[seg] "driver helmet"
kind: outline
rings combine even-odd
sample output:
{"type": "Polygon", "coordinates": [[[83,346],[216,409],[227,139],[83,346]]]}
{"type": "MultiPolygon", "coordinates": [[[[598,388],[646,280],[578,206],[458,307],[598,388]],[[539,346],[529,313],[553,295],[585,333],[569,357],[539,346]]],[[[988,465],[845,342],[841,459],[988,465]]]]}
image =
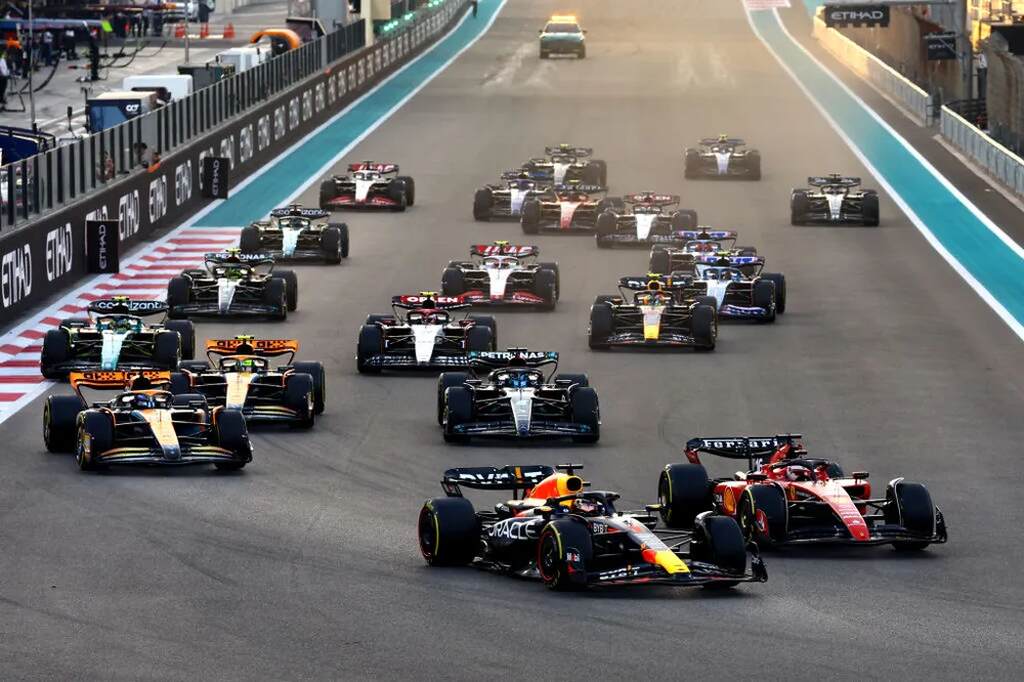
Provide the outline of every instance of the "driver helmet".
{"type": "Polygon", "coordinates": [[[260,368],[260,364],[253,358],[239,358],[235,367],[238,371],[247,372],[257,372],[260,368]]]}
{"type": "Polygon", "coordinates": [[[812,472],[807,466],[801,465],[792,465],[786,468],[786,476],[789,481],[805,481],[812,480],[812,472]]]}
{"type": "Polygon", "coordinates": [[[580,498],[576,498],[571,501],[570,511],[574,513],[589,516],[597,515],[603,513],[603,507],[600,503],[590,499],[580,498]]]}
{"type": "Polygon", "coordinates": [[[718,139],[718,143],[723,143],[727,142],[729,138],[727,134],[721,133],[723,134],[719,134],[718,139]]]}
{"type": "Polygon", "coordinates": [[[155,401],[152,395],[147,393],[139,393],[130,395],[130,403],[133,409],[141,410],[148,409],[152,409],[156,407],[155,401]]]}
{"type": "Polygon", "coordinates": [[[504,387],[515,388],[528,388],[530,384],[530,378],[528,373],[524,372],[511,372],[504,382],[504,387]]]}

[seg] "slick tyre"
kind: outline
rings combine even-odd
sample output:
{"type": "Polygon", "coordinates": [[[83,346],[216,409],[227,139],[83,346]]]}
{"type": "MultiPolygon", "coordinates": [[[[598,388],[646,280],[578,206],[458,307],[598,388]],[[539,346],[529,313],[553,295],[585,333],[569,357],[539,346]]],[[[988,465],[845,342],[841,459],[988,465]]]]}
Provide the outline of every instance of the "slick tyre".
{"type": "Polygon", "coordinates": [[[444,441],[451,443],[467,442],[469,437],[459,432],[456,427],[470,423],[473,418],[473,399],[471,391],[467,388],[462,386],[456,386],[447,389],[445,393],[445,411],[443,429],[444,441]]]}
{"type": "Polygon", "coordinates": [[[234,453],[236,460],[216,463],[215,467],[221,471],[236,471],[242,469],[252,458],[252,450],[244,417],[241,412],[230,410],[220,410],[217,414],[215,430],[215,437],[219,446],[234,453]]]}
{"type": "Polygon", "coordinates": [[[272,273],[272,279],[285,281],[286,298],[288,311],[293,313],[297,308],[299,286],[297,275],[294,270],[280,270],[272,273]]]}
{"type": "Polygon", "coordinates": [[[670,254],[665,250],[657,250],[652,252],[650,256],[649,269],[650,273],[669,274],[670,270],[670,254]]]}
{"type": "Polygon", "coordinates": [[[168,306],[168,317],[173,318],[180,318],[186,316],[176,311],[178,307],[186,305],[191,302],[191,283],[189,279],[183,276],[176,276],[169,280],[168,285],[166,301],[168,306]]]}
{"type": "Polygon", "coordinates": [[[313,396],[314,412],[318,415],[323,413],[326,405],[326,385],[327,381],[325,368],[321,362],[311,361],[302,361],[298,362],[294,362],[291,367],[295,373],[303,374],[307,374],[312,378],[313,386],[313,396]]]}
{"type": "Polygon", "coordinates": [[[324,210],[332,210],[331,203],[338,195],[336,183],[333,178],[321,182],[319,193],[319,207],[324,210]]]}
{"type": "Polygon", "coordinates": [[[44,336],[40,362],[40,372],[46,379],[59,379],[67,377],[67,372],[58,369],[58,365],[67,361],[71,358],[71,349],[70,336],[64,328],[49,329],[44,336]]]}
{"type": "Polygon", "coordinates": [[[540,310],[554,310],[556,306],[558,298],[557,275],[554,271],[543,269],[537,271],[534,278],[533,289],[535,294],[543,300],[543,303],[537,305],[540,310]]]}
{"type": "Polygon", "coordinates": [[[796,226],[800,226],[806,224],[806,218],[808,207],[808,199],[806,191],[802,190],[794,190],[791,195],[791,225],[796,226]]]}
{"type": "Polygon", "coordinates": [[[466,351],[490,351],[494,348],[493,336],[490,328],[483,326],[473,326],[466,331],[466,351]]]}
{"type": "Polygon", "coordinates": [[[520,221],[522,230],[524,234],[534,235],[539,233],[540,229],[541,211],[541,206],[538,200],[532,199],[528,199],[523,203],[520,221]]]}
{"type": "Polygon", "coordinates": [[[710,481],[703,466],[691,463],[667,464],[659,476],[658,487],[658,496],[661,507],[659,513],[665,525],[671,528],[692,528],[697,515],[713,509],[713,500],[710,481]]]}
{"type": "Polygon", "coordinates": [[[608,348],[608,340],[614,329],[614,320],[612,308],[608,303],[599,302],[592,305],[590,316],[590,326],[588,336],[588,340],[590,348],[596,350],[608,348]]]}
{"type": "Polygon", "coordinates": [[[256,253],[260,251],[261,242],[260,235],[260,231],[257,227],[251,226],[247,226],[241,230],[239,244],[239,248],[242,253],[256,253]]]}
{"type": "Polygon", "coordinates": [[[775,322],[777,311],[776,292],[774,283],[766,279],[761,278],[754,283],[752,298],[753,305],[764,309],[768,311],[768,315],[760,320],[765,323],[771,323],[775,322]]]}
{"type": "Polygon", "coordinates": [[[547,524],[542,531],[537,546],[537,568],[546,587],[556,591],[565,591],[581,589],[587,586],[585,577],[588,564],[593,562],[593,547],[591,535],[585,524],[573,519],[558,519],[547,524]]]}
{"type": "Polygon", "coordinates": [[[273,312],[268,313],[268,318],[273,320],[282,321],[286,320],[289,311],[288,306],[288,287],[287,283],[284,279],[277,278],[266,281],[263,294],[263,299],[265,304],[274,308],[273,312]]]}
{"type": "Polygon", "coordinates": [[[297,420],[292,424],[298,428],[307,429],[314,425],[316,412],[315,407],[315,393],[313,377],[308,374],[295,372],[285,376],[284,399],[285,406],[296,412],[297,420]]]}
{"type": "Polygon", "coordinates": [[[444,422],[445,402],[446,390],[453,387],[463,386],[471,377],[470,373],[460,372],[444,372],[438,376],[437,395],[437,424],[443,426],[444,422]]]}
{"type": "Polygon", "coordinates": [[[181,340],[181,358],[184,360],[193,360],[195,356],[196,339],[195,332],[195,328],[193,322],[189,320],[169,320],[164,325],[167,330],[179,332],[181,340]]]}
{"type": "Polygon", "coordinates": [[[154,363],[158,366],[173,371],[177,369],[181,359],[182,347],[182,339],[178,332],[174,331],[162,331],[155,334],[154,341],[154,346],[152,358],[154,363]]]}
{"type": "Polygon", "coordinates": [[[748,541],[753,541],[762,547],[784,542],[788,531],[788,506],[784,492],[777,484],[756,484],[747,487],[740,496],[736,516],[744,538],[748,541]]]}
{"type": "Polygon", "coordinates": [[[759,152],[753,150],[749,152],[748,151],[747,160],[749,171],[746,177],[748,180],[755,181],[761,180],[761,157],[759,152]]]}
{"type": "Polygon", "coordinates": [[[102,464],[97,463],[97,456],[113,448],[114,440],[114,427],[111,417],[106,413],[98,411],[87,411],[81,418],[78,428],[78,438],[76,450],[76,461],[81,471],[94,471],[104,468],[102,464]]]}
{"type": "MultiPolygon", "coordinates": [[[[936,512],[929,493],[923,484],[908,482],[898,479],[887,487],[886,502],[884,506],[885,523],[901,526],[911,533],[926,537],[934,536],[936,525],[936,512]]],[[[894,543],[894,548],[898,551],[919,551],[928,546],[929,542],[906,542],[894,543]]]]}
{"type": "Polygon", "coordinates": [[[585,433],[572,436],[573,442],[593,444],[600,439],[600,415],[598,395],[594,388],[586,386],[574,389],[570,396],[572,417],[574,423],[586,429],[585,433]]]}
{"type": "Polygon", "coordinates": [[[462,295],[466,291],[464,274],[459,268],[449,267],[442,272],[442,294],[446,296],[457,296],[462,295]]]}
{"type": "Polygon", "coordinates": [[[561,288],[560,277],[560,269],[557,262],[541,262],[539,265],[541,270],[547,270],[553,272],[555,277],[555,285],[556,299],[560,297],[561,288]]]}
{"type": "Polygon", "coordinates": [[[690,230],[695,229],[698,223],[698,215],[696,211],[691,209],[684,209],[675,212],[671,218],[671,227],[673,231],[690,230]]]}
{"type": "Polygon", "coordinates": [[[476,191],[474,195],[473,208],[473,216],[474,220],[488,222],[491,218],[491,211],[493,203],[493,197],[490,189],[483,188],[476,191]]]}
{"type": "Polygon", "coordinates": [[[862,206],[863,226],[875,227],[879,225],[880,216],[879,199],[877,194],[871,193],[864,196],[862,202],[862,206]]]}
{"type": "Polygon", "coordinates": [[[408,195],[405,184],[396,178],[388,185],[387,190],[388,196],[394,202],[390,209],[396,212],[404,212],[408,205],[408,195]]]}
{"type": "MultiPolygon", "coordinates": [[[[170,373],[170,390],[173,396],[185,395],[192,394],[194,390],[189,375],[182,371],[179,371],[170,373]]],[[[179,370],[188,369],[179,365],[179,370]]]]}
{"type": "Polygon", "coordinates": [[[774,283],[775,287],[775,296],[776,312],[779,314],[784,314],[786,309],[786,283],[785,276],[780,273],[763,273],[760,277],[774,283]]]}
{"type": "Polygon", "coordinates": [[[596,242],[599,248],[609,248],[612,244],[606,239],[616,233],[618,221],[616,215],[610,211],[605,211],[598,216],[595,226],[595,234],[596,242]]]}
{"type": "Polygon", "coordinates": [[[415,180],[410,176],[398,176],[395,180],[402,182],[405,188],[405,192],[407,200],[407,206],[411,207],[415,205],[416,192],[415,191],[415,180]]]}
{"type": "Polygon", "coordinates": [[[481,539],[480,523],[472,504],[468,499],[461,497],[446,497],[427,500],[420,511],[417,525],[420,551],[429,566],[455,566],[466,565],[473,561],[479,551],[481,539]]]}
{"type": "Polygon", "coordinates": [[[487,315],[469,315],[468,319],[472,320],[476,325],[489,328],[491,332],[492,347],[489,350],[497,350],[498,341],[497,326],[496,320],[493,316],[487,315]]]}
{"type": "Polygon", "coordinates": [[[717,311],[712,305],[698,304],[693,310],[691,322],[691,332],[696,344],[695,348],[700,351],[714,351],[717,341],[717,311]]]}
{"type": "Polygon", "coordinates": [[[358,372],[362,374],[381,374],[381,366],[372,364],[372,359],[383,352],[383,334],[379,326],[367,324],[360,328],[357,345],[357,354],[356,359],[358,372]]]}
{"type": "MultiPolygon", "coordinates": [[[[691,557],[696,560],[706,562],[726,571],[741,575],[746,571],[747,561],[746,542],[736,521],[730,517],[715,515],[709,513],[698,518],[695,525],[694,539],[691,543],[691,557]]],[[[738,581],[722,580],[705,584],[705,587],[712,589],[721,589],[734,587],[738,581]]]]}
{"type": "Polygon", "coordinates": [[[44,405],[43,420],[43,430],[44,442],[48,451],[54,453],[69,453],[74,451],[77,419],[79,414],[84,408],[82,401],[76,396],[56,395],[48,397],[44,405]]]}
{"type": "Polygon", "coordinates": [[[349,233],[347,223],[333,224],[324,229],[321,236],[320,246],[325,262],[329,264],[340,264],[344,258],[348,258],[349,248],[349,233]]]}

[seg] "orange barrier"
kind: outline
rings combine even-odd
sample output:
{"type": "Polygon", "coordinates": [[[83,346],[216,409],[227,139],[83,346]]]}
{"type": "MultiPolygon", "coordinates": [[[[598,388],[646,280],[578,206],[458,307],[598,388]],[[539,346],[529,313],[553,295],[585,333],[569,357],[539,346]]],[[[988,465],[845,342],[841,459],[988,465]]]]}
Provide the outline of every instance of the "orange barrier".
{"type": "Polygon", "coordinates": [[[200,39],[204,39],[209,37],[209,27],[208,23],[203,23],[200,30],[199,37],[200,39]]]}
{"type": "Polygon", "coordinates": [[[186,31],[184,23],[178,23],[175,28],[174,38],[181,39],[185,38],[185,31],[186,31]]]}
{"type": "Polygon", "coordinates": [[[234,30],[233,24],[229,22],[226,25],[223,31],[223,39],[232,39],[236,37],[235,28],[234,30]]]}

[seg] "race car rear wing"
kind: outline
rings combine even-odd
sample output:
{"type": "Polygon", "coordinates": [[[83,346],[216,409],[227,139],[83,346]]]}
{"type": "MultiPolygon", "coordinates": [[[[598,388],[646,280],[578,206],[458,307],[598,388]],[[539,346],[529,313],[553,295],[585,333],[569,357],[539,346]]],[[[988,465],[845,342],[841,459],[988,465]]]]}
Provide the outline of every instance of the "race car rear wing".
{"type": "Polygon", "coordinates": [[[69,372],[69,381],[72,388],[83,402],[87,402],[82,394],[81,389],[86,388],[101,390],[141,390],[170,385],[170,372],[165,370],[147,370],[133,371],[111,370],[95,370],[97,371],[69,372]]]}
{"type": "Polygon", "coordinates": [[[807,181],[809,186],[818,187],[831,186],[854,187],[861,184],[861,178],[857,177],[846,177],[836,174],[827,176],[814,176],[808,177],[807,181]]]}
{"type": "Polygon", "coordinates": [[[681,200],[679,195],[658,194],[651,192],[643,192],[639,193],[628,194],[623,197],[623,202],[627,204],[638,205],[665,206],[679,204],[681,200]]]}
{"type": "Polygon", "coordinates": [[[232,339],[211,339],[206,342],[206,351],[208,356],[255,355],[266,357],[275,357],[287,354],[296,355],[299,349],[299,341],[290,339],[258,339],[251,336],[239,335],[232,339]]]}
{"type": "Polygon", "coordinates": [[[649,273],[646,275],[628,276],[620,277],[618,285],[619,288],[633,291],[644,291],[652,288],[652,283],[659,285],[662,289],[667,290],[684,287],[688,285],[688,281],[684,279],[674,278],[671,275],[658,273],[649,273]]]}
{"type": "Polygon", "coordinates": [[[740,436],[724,437],[699,437],[690,439],[686,444],[684,453],[691,463],[700,464],[699,457],[701,453],[732,459],[746,459],[750,470],[755,469],[755,461],[773,456],[785,448],[788,455],[805,451],[800,441],[803,434],[790,433],[761,437],[740,436]]]}
{"type": "Polygon", "coordinates": [[[550,351],[530,351],[524,348],[510,348],[505,351],[471,351],[467,353],[467,360],[471,369],[488,371],[505,367],[528,367],[537,368],[553,364],[557,366],[559,353],[550,351]]]}
{"type": "Polygon", "coordinates": [[[297,204],[294,204],[287,207],[272,209],[269,216],[274,218],[289,217],[299,217],[313,219],[320,219],[329,217],[331,213],[325,210],[317,208],[304,208],[297,204]]]}
{"type": "Polygon", "coordinates": [[[426,308],[447,310],[468,308],[472,305],[466,302],[462,296],[442,296],[434,292],[421,292],[417,295],[398,295],[392,297],[392,307],[412,310],[426,308]]]}
{"type": "Polygon", "coordinates": [[[384,174],[397,174],[400,170],[398,164],[370,161],[350,163],[347,168],[349,172],[366,171],[375,171],[384,174]]]}
{"type": "Polygon", "coordinates": [[[707,265],[727,266],[732,267],[753,266],[755,265],[763,267],[766,262],[766,258],[762,256],[747,256],[712,254],[685,254],[692,256],[694,262],[707,265]]]}
{"type": "Polygon", "coordinates": [[[204,262],[208,264],[221,265],[247,265],[253,267],[264,265],[272,265],[276,262],[268,253],[244,253],[238,250],[230,250],[226,251],[206,253],[204,257],[204,262]]]}
{"type": "Polygon", "coordinates": [[[675,232],[682,239],[692,241],[708,240],[706,241],[733,240],[738,239],[738,232],[733,230],[712,230],[704,228],[696,230],[686,230],[675,232]]]}
{"type": "Polygon", "coordinates": [[[583,194],[594,194],[607,192],[608,188],[600,185],[580,183],[571,182],[554,185],[551,190],[556,193],[566,193],[575,192],[583,194]]]}
{"type": "Polygon", "coordinates": [[[440,484],[448,497],[462,497],[461,486],[472,489],[497,491],[508,490],[515,494],[529,490],[556,471],[553,467],[545,465],[510,465],[502,467],[462,467],[445,470],[440,484]]]}
{"type": "Polygon", "coordinates": [[[116,296],[108,299],[100,299],[89,303],[86,309],[88,313],[95,313],[107,315],[130,315],[142,317],[166,313],[169,309],[166,302],[154,300],[135,300],[122,296],[116,296]]]}
{"type": "Polygon", "coordinates": [[[724,139],[716,138],[702,138],[699,144],[702,146],[725,145],[730,146],[740,146],[746,144],[744,140],[740,138],[728,138],[724,139]]]}
{"type": "Polygon", "coordinates": [[[587,147],[577,147],[572,145],[562,144],[555,146],[546,146],[544,152],[546,156],[561,155],[574,156],[578,158],[584,158],[592,156],[594,149],[587,147]]]}
{"type": "Polygon", "coordinates": [[[496,242],[489,245],[478,244],[470,246],[470,255],[483,257],[500,255],[505,256],[529,257],[531,256],[535,257],[540,255],[539,247],[535,245],[514,245],[507,242],[496,242]]]}

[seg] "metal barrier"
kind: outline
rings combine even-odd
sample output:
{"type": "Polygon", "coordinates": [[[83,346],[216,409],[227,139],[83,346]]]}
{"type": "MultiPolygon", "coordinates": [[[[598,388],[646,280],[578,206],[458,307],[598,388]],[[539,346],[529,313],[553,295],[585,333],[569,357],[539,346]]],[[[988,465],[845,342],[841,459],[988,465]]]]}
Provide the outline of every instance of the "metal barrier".
{"type": "Polygon", "coordinates": [[[930,126],[934,119],[933,108],[928,93],[892,68],[877,57],[834,29],[826,27],[820,16],[815,16],[813,34],[820,44],[848,68],[886,95],[892,98],[911,114],[920,125],[930,126]]]}
{"type": "Polygon", "coordinates": [[[942,137],[990,174],[994,178],[1018,195],[1024,198],[1024,159],[1014,153],[994,140],[947,106],[942,106],[940,110],[940,130],[942,137]]]}
{"type": "Polygon", "coordinates": [[[0,167],[0,233],[7,233],[45,214],[62,208],[132,173],[229,121],[365,45],[364,20],[360,20],[269,60],[260,65],[213,84],[157,110],[44,153],[0,167]]]}

